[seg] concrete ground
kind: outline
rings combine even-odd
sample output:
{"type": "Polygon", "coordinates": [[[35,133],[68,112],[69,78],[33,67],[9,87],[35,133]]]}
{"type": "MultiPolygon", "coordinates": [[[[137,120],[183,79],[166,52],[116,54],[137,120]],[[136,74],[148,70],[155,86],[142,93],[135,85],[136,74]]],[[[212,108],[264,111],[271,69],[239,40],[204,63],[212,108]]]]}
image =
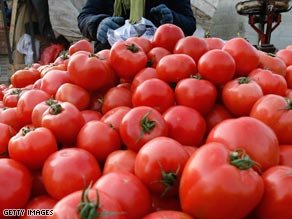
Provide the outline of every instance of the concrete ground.
{"type": "Polygon", "coordinates": [[[9,85],[9,81],[11,74],[11,72],[9,68],[9,62],[8,55],[7,55],[0,54],[0,82],[1,84],[4,83],[8,85],[9,85]]]}

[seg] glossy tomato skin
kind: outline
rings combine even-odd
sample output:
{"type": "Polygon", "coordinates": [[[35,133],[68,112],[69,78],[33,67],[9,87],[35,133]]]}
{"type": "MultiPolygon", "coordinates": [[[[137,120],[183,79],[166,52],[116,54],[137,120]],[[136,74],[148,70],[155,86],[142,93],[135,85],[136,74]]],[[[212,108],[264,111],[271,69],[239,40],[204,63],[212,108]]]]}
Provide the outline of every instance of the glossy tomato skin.
{"type": "Polygon", "coordinates": [[[198,61],[197,64],[198,69],[198,73],[204,78],[202,79],[208,80],[215,84],[216,85],[222,85],[229,81],[234,77],[236,68],[236,64],[234,58],[227,52],[221,49],[213,49],[215,50],[210,50],[202,55],[198,61]]]}
{"type": "Polygon", "coordinates": [[[69,47],[68,52],[69,56],[70,56],[79,51],[86,51],[90,53],[93,53],[93,47],[91,43],[87,40],[86,39],[82,39],[74,43],[69,47]]]}
{"type": "Polygon", "coordinates": [[[123,142],[127,148],[132,150],[137,151],[147,142],[152,139],[159,136],[167,136],[168,131],[167,126],[160,112],[155,109],[151,107],[145,106],[137,106],[128,111],[124,116],[120,124],[119,130],[121,138],[123,142]]]}
{"type": "Polygon", "coordinates": [[[7,107],[9,108],[0,108],[0,122],[6,124],[6,125],[10,125],[15,131],[18,131],[24,124],[23,125],[20,121],[20,117],[18,116],[17,109],[16,107],[10,107],[12,108],[7,107]]]}
{"type": "Polygon", "coordinates": [[[290,50],[286,48],[282,49],[281,49],[277,51],[275,55],[283,60],[286,65],[287,68],[289,66],[292,65],[292,50],[290,50]]]}
{"type": "Polygon", "coordinates": [[[49,129],[42,127],[36,128],[32,126],[26,126],[20,130],[17,134],[10,139],[8,146],[8,151],[11,158],[16,160],[22,163],[30,169],[41,169],[44,163],[48,156],[49,156],[53,153],[58,150],[57,143],[56,139],[54,135],[49,129]]]}
{"type": "Polygon", "coordinates": [[[242,170],[231,164],[230,161],[231,151],[223,144],[214,142],[203,145],[190,157],[183,171],[179,189],[180,195],[180,200],[183,211],[195,217],[204,218],[243,218],[249,214],[254,209],[261,199],[264,191],[264,184],[260,175],[251,168],[242,170]]]}
{"type": "Polygon", "coordinates": [[[133,78],[139,71],[147,66],[147,56],[144,50],[136,43],[124,41],[120,41],[120,42],[115,43],[112,47],[110,51],[109,58],[109,62],[111,67],[114,71],[119,77],[119,78],[128,79],[133,79],[133,78]]]}
{"type": "Polygon", "coordinates": [[[19,99],[22,94],[27,91],[26,89],[22,88],[13,88],[13,87],[5,90],[3,94],[4,94],[3,99],[3,105],[6,107],[16,107],[19,99]]]}
{"type": "Polygon", "coordinates": [[[123,171],[114,171],[106,174],[102,176],[97,180],[93,186],[93,188],[103,192],[107,194],[113,198],[118,201],[118,202],[126,213],[126,218],[138,219],[143,217],[145,215],[150,212],[151,208],[151,198],[150,193],[146,186],[141,182],[137,176],[129,172],[123,171]],[[139,202],[139,205],[135,204],[139,202]]]}
{"type": "Polygon", "coordinates": [[[292,145],[280,145],[279,148],[280,157],[279,160],[279,165],[284,165],[292,167],[292,145]]]}
{"type": "Polygon", "coordinates": [[[153,47],[147,54],[148,62],[148,66],[151,67],[155,68],[162,57],[164,57],[164,56],[172,54],[170,51],[162,47],[153,47]]]}
{"type": "Polygon", "coordinates": [[[171,87],[164,81],[160,79],[156,78],[152,78],[147,80],[143,82],[137,87],[133,93],[132,98],[133,107],[142,106],[148,106],[153,108],[162,113],[175,104],[175,96],[173,91],[171,87]]]}
{"type": "Polygon", "coordinates": [[[1,218],[5,218],[3,215],[3,209],[11,209],[24,208],[26,203],[29,199],[31,192],[32,182],[32,178],[30,172],[27,167],[22,164],[21,163],[10,158],[0,158],[0,170],[1,174],[0,181],[1,186],[0,189],[1,193],[0,200],[1,205],[0,206],[0,212],[1,218]]]}
{"type": "Polygon", "coordinates": [[[258,67],[260,59],[256,48],[243,38],[239,37],[235,37],[227,41],[223,47],[222,50],[228,52],[234,59],[236,64],[235,77],[245,76],[252,70],[258,67]]]}
{"type": "Polygon", "coordinates": [[[82,110],[81,112],[85,122],[86,123],[93,120],[100,120],[102,116],[103,115],[99,112],[94,110],[86,109],[88,110],[82,110]]]}
{"type": "Polygon", "coordinates": [[[184,145],[194,146],[198,146],[202,144],[203,140],[206,130],[206,123],[202,115],[196,110],[190,107],[181,105],[178,105],[171,107],[163,113],[163,117],[166,122],[168,129],[168,136],[176,140],[184,145]]]}
{"type": "Polygon", "coordinates": [[[275,56],[277,55],[267,53],[259,50],[259,52],[258,50],[260,60],[259,65],[258,67],[260,68],[269,70],[276,74],[278,74],[284,76],[286,75],[286,65],[284,61],[279,57],[275,56]]]}
{"type": "Polygon", "coordinates": [[[214,105],[217,98],[217,87],[211,82],[210,81],[198,78],[185,78],[187,79],[183,79],[178,82],[175,88],[175,98],[176,104],[181,105],[183,105],[191,107],[199,111],[202,115],[206,115],[212,108],[214,105]]]}
{"type": "MultiPolygon", "coordinates": [[[[94,189],[90,189],[88,193],[88,197],[91,203],[95,205],[97,201],[97,208],[96,212],[101,215],[96,216],[100,219],[126,219],[124,211],[118,202],[107,194],[101,191],[98,191],[94,189]],[[113,213],[113,215],[110,214],[113,213]],[[97,200],[98,197],[98,202],[97,200]]],[[[53,209],[54,215],[50,216],[50,218],[55,219],[80,219],[80,215],[77,210],[77,209],[81,202],[82,198],[82,191],[80,190],[75,192],[71,193],[57,202],[53,209]]]]}
{"type": "Polygon", "coordinates": [[[210,50],[215,49],[222,49],[225,43],[226,42],[222,39],[217,37],[204,37],[206,38],[202,38],[207,42],[208,46],[209,51],[210,50]]]}
{"type": "Polygon", "coordinates": [[[259,120],[264,123],[268,126],[271,127],[276,134],[278,138],[280,144],[292,144],[292,137],[291,139],[292,131],[290,122],[292,117],[291,104],[291,100],[281,96],[273,94],[268,94],[259,99],[254,105],[251,110],[250,116],[259,120]]]}
{"type": "Polygon", "coordinates": [[[292,218],[292,211],[290,207],[289,207],[292,202],[292,191],[291,187],[292,183],[292,176],[291,174],[292,168],[288,166],[280,165],[272,167],[264,172],[262,176],[265,184],[265,189],[263,197],[261,201],[255,211],[257,218],[262,219],[273,219],[292,218]]]}
{"type": "Polygon", "coordinates": [[[143,217],[142,219],[165,219],[163,218],[172,219],[176,219],[180,218],[185,219],[193,219],[195,218],[186,213],[181,211],[169,210],[159,210],[161,211],[153,212],[143,217]]]}
{"type": "Polygon", "coordinates": [[[20,69],[13,73],[10,78],[10,82],[13,87],[19,88],[23,88],[27,86],[32,84],[39,79],[40,79],[40,72],[36,69],[31,67],[29,68],[20,69]]]}
{"type": "Polygon", "coordinates": [[[11,126],[4,123],[0,123],[0,158],[5,155],[7,154],[8,150],[8,144],[11,138],[12,137],[17,133],[14,128],[11,127],[11,126]]]}
{"type": "Polygon", "coordinates": [[[133,79],[131,83],[131,91],[134,92],[138,85],[145,81],[145,80],[153,78],[157,78],[156,69],[153,67],[146,67],[138,72],[133,79]]]}
{"type": "Polygon", "coordinates": [[[43,166],[42,173],[43,181],[48,194],[54,198],[59,200],[71,193],[80,190],[84,188],[84,186],[88,186],[91,181],[95,182],[101,175],[101,169],[99,164],[91,153],[83,149],[77,148],[66,148],[58,151],[50,155],[45,162],[43,166]]]}
{"type": "Polygon", "coordinates": [[[239,148],[243,148],[246,152],[254,161],[259,163],[261,171],[264,171],[269,168],[278,164],[279,160],[279,144],[278,139],[276,135],[272,129],[264,123],[257,119],[251,117],[245,116],[247,117],[241,117],[229,119],[223,121],[214,127],[209,133],[206,140],[206,143],[212,142],[216,142],[221,143],[227,146],[230,150],[234,150],[239,148]]]}
{"type": "Polygon", "coordinates": [[[150,51],[151,48],[152,50],[152,44],[151,40],[150,40],[145,37],[133,36],[135,37],[131,37],[126,40],[128,42],[132,42],[138,45],[143,49],[146,54],[150,51]]]}
{"type": "Polygon", "coordinates": [[[178,187],[181,175],[185,165],[189,157],[189,155],[183,147],[179,142],[168,137],[156,137],[143,145],[142,148],[138,151],[135,162],[135,174],[147,187],[152,193],[158,194],[165,197],[178,195],[178,187]]]}

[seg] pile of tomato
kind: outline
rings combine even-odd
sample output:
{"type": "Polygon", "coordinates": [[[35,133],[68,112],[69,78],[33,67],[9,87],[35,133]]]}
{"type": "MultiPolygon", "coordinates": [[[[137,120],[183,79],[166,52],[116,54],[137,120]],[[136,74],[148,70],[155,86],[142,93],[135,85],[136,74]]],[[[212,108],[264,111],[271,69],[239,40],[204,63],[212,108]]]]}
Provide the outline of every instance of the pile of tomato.
{"type": "MultiPolygon", "coordinates": [[[[2,214],[8,209],[38,209],[50,219],[95,219],[142,219],[182,218],[189,219],[223,218],[234,219],[275,219],[292,218],[292,45],[271,54],[258,50],[244,38],[236,37],[226,41],[216,37],[204,38],[185,36],[179,27],[166,23],[158,28],[152,40],[136,37],[115,43],[110,49],[94,53],[92,44],[85,39],[72,44],[67,53],[58,57],[53,63],[44,65],[36,63],[12,74],[9,85],[1,85],[0,134],[0,204],[1,218],[13,218],[2,214]]],[[[26,214],[14,218],[25,219],[34,218],[26,214]]]]}

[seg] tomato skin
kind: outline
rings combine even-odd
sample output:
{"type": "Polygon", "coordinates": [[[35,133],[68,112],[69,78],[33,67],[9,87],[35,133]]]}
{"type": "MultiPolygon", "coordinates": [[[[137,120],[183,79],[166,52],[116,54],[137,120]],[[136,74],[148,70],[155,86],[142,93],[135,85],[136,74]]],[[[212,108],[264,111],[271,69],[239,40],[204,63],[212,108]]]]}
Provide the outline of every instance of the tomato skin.
{"type": "Polygon", "coordinates": [[[256,48],[254,47],[247,41],[244,38],[236,37],[227,41],[223,47],[222,50],[228,52],[234,59],[236,64],[235,77],[245,76],[252,70],[258,67],[260,59],[256,48]]]}
{"type": "Polygon", "coordinates": [[[221,97],[222,100],[227,109],[236,116],[248,116],[253,105],[256,101],[264,95],[260,85],[255,81],[248,77],[239,77],[241,78],[236,78],[230,81],[225,84],[222,90],[221,97]]]}
{"type": "Polygon", "coordinates": [[[91,43],[87,40],[86,39],[82,39],[74,43],[69,47],[68,52],[69,56],[70,56],[79,51],[86,51],[90,53],[91,53],[95,52],[93,51],[93,47],[91,43]]]}
{"type": "Polygon", "coordinates": [[[280,157],[279,160],[279,165],[283,165],[292,167],[292,145],[280,145],[279,148],[280,157]]]}
{"type": "Polygon", "coordinates": [[[87,109],[89,110],[82,110],[81,112],[85,122],[86,123],[93,120],[100,120],[102,116],[103,115],[99,112],[94,110],[87,109]]]}
{"type": "Polygon", "coordinates": [[[207,38],[203,38],[206,42],[208,45],[209,50],[216,49],[222,49],[225,43],[226,42],[222,39],[217,37],[205,37],[207,38]]]}
{"type": "Polygon", "coordinates": [[[276,74],[278,74],[284,76],[286,75],[286,65],[284,61],[281,58],[274,55],[269,54],[262,51],[258,50],[260,60],[259,65],[258,67],[260,68],[269,70],[276,74]]]}
{"type": "Polygon", "coordinates": [[[152,212],[167,210],[173,211],[171,210],[177,211],[181,211],[180,203],[179,200],[178,196],[170,197],[163,197],[159,194],[157,194],[151,193],[152,201],[152,212]]]}
{"type": "Polygon", "coordinates": [[[3,209],[11,209],[24,208],[30,196],[32,184],[32,180],[31,175],[27,167],[22,164],[21,163],[10,158],[0,158],[0,170],[1,174],[0,181],[0,186],[1,184],[0,191],[1,192],[0,201],[1,205],[0,206],[1,218],[7,218],[3,216],[3,209]]]}
{"type": "Polygon", "coordinates": [[[257,218],[262,219],[273,219],[292,218],[292,211],[290,207],[289,207],[292,202],[292,195],[291,191],[292,179],[291,170],[292,172],[292,167],[281,165],[276,166],[272,167],[265,171],[262,176],[265,184],[265,191],[260,203],[255,210],[257,218]]]}
{"type": "Polygon", "coordinates": [[[48,157],[43,166],[42,173],[43,181],[46,189],[49,195],[58,200],[75,191],[83,189],[85,184],[86,188],[92,180],[94,183],[101,175],[101,171],[100,166],[92,154],[87,151],[83,149],[77,148],[65,148],[53,153],[48,157]]]}
{"type": "Polygon", "coordinates": [[[57,102],[57,101],[51,98],[50,99],[43,101],[39,103],[33,108],[31,117],[32,121],[32,125],[35,127],[41,127],[41,122],[43,114],[52,104],[56,104],[57,102]]]}
{"type": "Polygon", "coordinates": [[[148,106],[153,108],[157,110],[161,113],[162,113],[175,104],[175,96],[173,91],[171,87],[164,81],[160,79],[156,78],[146,80],[139,85],[137,87],[133,93],[132,98],[133,107],[142,106],[148,106]]]}
{"type": "Polygon", "coordinates": [[[189,157],[189,155],[183,147],[179,142],[168,137],[157,137],[144,144],[138,152],[136,157],[135,164],[135,174],[147,187],[152,193],[159,194],[165,197],[178,195],[178,187],[181,175],[185,165],[189,157]],[[169,177],[170,173],[174,177],[169,177]]]}
{"type": "Polygon", "coordinates": [[[277,136],[271,128],[259,120],[251,117],[245,116],[247,117],[241,117],[224,120],[213,128],[209,133],[206,140],[206,143],[215,142],[221,143],[227,146],[230,150],[234,150],[239,148],[243,148],[246,152],[252,159],[260,164],[261,171],[264,171],[269,168],[278,164],[279,160],[279,144],[277,136]]]}
{"type": "Polygon", "coordinates": [[[176,140],[184,145],[194,146],[198,146],[202,144],[203,140],[206,130],[206,123],[202,115],[196,110],[190,107],[181,105],[177,105],[172,107],[171,107],[166,111],[162,115],[167,124],[168,130],[168,136],[176,140]]]}
{"type": "Polygon", "coordinates": [[[8,144],[11,138],[12,137],[17,133],[14,128],[13,128],[9,125],[0,122],[0,158],[5,155],[8,151],[8,144]]]}
{"type": "Polygon", "coordinates": [[[165,219],[163,218],[172,219],[179,219],[177,218],[186,219],[193,219],[195,218],[186,213],[181,211],[169,210],[159,210],[161,211],[153,212],[143,217],[142,219],[165,219]]]}
{"type": "Polygon", "coordinates": [[[213,49],[215,50],[210,50],[202,55],[198,61],[197,64],[198,69],[198,73],[204,78],[202,79],[208,80],[215,84],[216,85],[222,85],[229,81],[234,77],[236,68],[236,64],[234,58],[227,52],[221,49],[213,49]]]}
{"type": "Polygon", "coordinates": [[[206,115],[211,109],[214,105],[217,98],[217,89],[213,83],[207,80],[202,79],[198,78],[185,78],[187,79],[183,79],[178,82],[175,88],[175,98],[176,104],[181,105],[183,105],[191,107],[199,111],[202,115],[206,115]]]}
{"type": "MultiPolygon", "coordinates": [[[[110,215],[98,216],[97,215],[98,219],[126,219],[126,217],[124,213],[124,211],[118,202],[114,199],[105,193],[101,191],[96,191],[95,189],[91,189],[88,193],[88,197],[89,199],[92,203],[96,203],[97,195],[97,193],[99,198],[98,203],[98,207],[96,212],[99,213],[116,213],[118,214],[110,215]]],[[[53,208],[54,215],[50,216],[51,219],[80,219],[80,215],[76,209],[81,202],[82,196],[82,191],[80,190],[75,192],[71,193],[57,202],[55,206],[53,208]]]]}
{"type": "Polygon", "coordinates": [[[168,83],[176,83],[180,80],[187,78],[196,73],[196,64],[194,60],[188,55],[184,54],[169,54],[171,55],[164,56],[159,62],[156,67],[157,77],[162,80],[163,80],[168,83]]]}
{"type": "Polygon", "coordinates": [[[204,39],[194,36],[187,36],[178,40],[174,47],[173,52],[175,54],[186,54],[192,57],[195,62],[197,63],[202,55],[205,53],[209,50],[208,45],[204,40],[204,39]]]}
{"type": "Polygon", "coordinates": [[[15,107],[9,107],[7,108],[0,108],[0,122],[6,124],[6,125],[10,125],[15,131],[18,131],[24,124],[21,123],[17,112],[17,108],[15,107]]]}
{"type": "Polygon", "coordinates": [[[127,79],[131,80],[137,73],[137,72],[146,67],[147,63],[147,56],[143,49],[136,43],[124,41],[119,41],[113,45],[110,51],[109,58],[109,62],[111,67],[116,73],[119,77],[120,78],[127,79]]]}
{"type": "Polygon", "coordinates": [[[164,57],[164,56],[172,54],[170,51],[162,47],[153,47],[147,54],[148,62],[150,67],[156,68],[157,65],[162,57],[164,57]]]}
{"type": "Polygon", "coordinates": [[[286,65],[287,68],[289,66],[292,65],[292,50],[290,50],[286,48],[282,49],[281,49],[277,51],[275,55],[283,60],[286,65]]]}
{"type": "Polygon", "coordinates": [[[10,83],[11,83],[13,87],[20,88],[22,88],[32,84],[39,79],[40,79],[40,73],[37,69],[30,67],[31,68],[20,69],[13,73],[10,78],[10,83]]]}
{"type": "Polygon", "coordinates": [[[78,133],[76,142],[76,146],[83,149],[88,151],[93,154],[99,163],[103,163],[106,159],[108,155],[112,152],[121,148],[121,142],[119,134],[116,130],[105,123],[101,121],[90,121],[83,126],[78,133]]]}
{"type": "Polygon", "coordinates": [[[286,83],[287,81],[287,86],[288,88],[292,88],[292,65],[287,67],[287,71],[285,77],[286,83]]]}
{"type": "Polygon", "coordinates": [[[183,171],[181,179],[179,191],[180,193],[180,200],[183,211],[195,217],[204,218],[216,218],[219,216],[223,218],[243,218],[248,215],[250,211],[254,209],[261,199],[264,191],[264,184],[262,178],[256,171],[251,168],[242,170],[232,165],[230,161],[231,152],[223,143],[211,142],[201,146],[189,159],[183,171]]]}
{"type": "Polygon", "coordinates": [[[145,215],[150,212],[151,208],[151,198],[150,193],[146,186],[140,181],[138,177],[133,174],[129,172],[121,171],[114,171],[106,174],[102,176],[97,180],[93,186],[93,188],[106,193],[107,194],[117,200],[126,213],[125,216],[128,218],[137,219],[141,218],[145,215]],[[139,205],[135,205],[134,203],[139,203],[139,205]]]}
{"type": "Polygon", "coordinates": [[[271,127],[276,134],[278,138],[280,144],[292,144],[292,137],[291,139],[292,132],[291,123],[290,123],[292,115],[290,99],[286,99],[286,98],[278,95],[272,94],[268,94],[259,99],[253,106],[250,113],[250,117],[256,118],[267,125],[267,126],[271,127]]]}
{"type": "Polygon", "coordinates": [[[138,85],[145,81],[146,80],[153,78],[157,78],[156,69],[153,67],[146,67],[138,72],[133,79],[131,83],[131,87],[130,88],[132,92],[134,92],[138,85]]]}
{"type": "Polygon", "coordinates": [[[13,88],[13,87],[5,90],[3,94],[4,94],[3,99],[3,105],[6,107],[16,107],[19,99],[22,94],[27,91],[26,89],[22,88],[13,88]]]}
{"type": "Polygon", "coordinates": [[[127,148],[132,150],[137,151],[147,142],[152,139],[159,136],[167,136],[168,131],[167,126],[160,112],[155,109],[151,107],[145,106],[138,106],[129,110],[124,116],[120,124],[119,130],[122,141],[126,146],[127,148]]]}
{"type": "Polygon", "coordinates": [[[146,54],[149,52],[152,47],[152,42],[148,39],[144,37],[133,36],[135,37],[131,37],[126,40],[126,42],[132,42],[140,46],[146,54]]]}

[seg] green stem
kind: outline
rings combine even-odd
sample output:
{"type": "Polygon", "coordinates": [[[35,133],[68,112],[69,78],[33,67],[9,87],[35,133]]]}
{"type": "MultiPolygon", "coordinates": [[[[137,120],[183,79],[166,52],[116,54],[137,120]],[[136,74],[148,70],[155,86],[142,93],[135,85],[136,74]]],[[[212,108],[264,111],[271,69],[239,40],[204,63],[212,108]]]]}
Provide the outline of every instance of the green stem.
{"type": "Polygon", "coordinates": [[[254,161],[250,158],[248,154],[246,154],[245,150],[241,148],[237,149],[230,154],[230,163],[234,166],[241,170],[246,170],[254,167],[260,172],[261,172],[260,168],[260,164],[254,161]]]}
{"type": "Polygon", "coordinates": [[[62,112],[62,106],[58,103],[54,104],[53,103],[50,107],[50,109],[49,113],[53,115],[56,115],[62,112]]]}
{"type": "Polygon", "coordinates": [[[247,77],[241,77],[238,79],[238,83],[241,84],[248,84],[251,80],[251,78],[247,77]]]}
{"type": "Polygon", "coordinates": [[[140,122],[140,125],[142,129],[136,141],[137,142],[139,142],[141,138],[142,138],[145,133],[148,133],[148,135],[155,126],[155,120],[149,120],[149,116],[151,112],[152,111],[150,111],[146,113],[143,117],[140,122]]]}

